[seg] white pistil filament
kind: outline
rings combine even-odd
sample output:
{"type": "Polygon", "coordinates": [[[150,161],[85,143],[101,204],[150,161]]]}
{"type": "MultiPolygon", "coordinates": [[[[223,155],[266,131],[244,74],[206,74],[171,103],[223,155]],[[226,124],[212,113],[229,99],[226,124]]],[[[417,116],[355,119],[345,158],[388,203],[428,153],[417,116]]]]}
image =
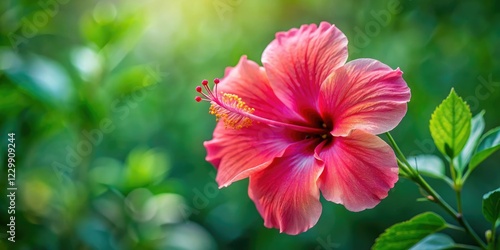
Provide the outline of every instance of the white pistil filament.
{"type": "Polygon", "coordinates": [[[252,114],[255,110],[247,105],[241,98],[234,94],[224,93],[217,93],[217,86],[220,81],[218,78],[214,79],[215,86],[213,92],[208,86],[208,81],[206,80],[202,81],[203,88],[205,89],[206,93],[203,90],[201,86],[196,86],[196,91],[201,94],[204,98],[198,96],[194,99],[198,102],[203,100],[211,103],[209,111],[210,114],[215,116],[217,121],[222,120],[226,128],[239,129],[251,126],[253,121],[247,116],[252,114]]]}
{"type": "Polygon", "coordinates": [[[253,113],[255,110],[247,106],[245,102],[241,100],[241,98],[234,94],[222,93],[222,97],[220,99],[223,106],[219,105],[216,101],[212,101],[210,106],[209,113],[215,116],[217,121],[222,120],[227,128],[228,127],[235,129],[240,129],[246,127],[252,126],[252,119],[244,115],[253,113]]]}
{"type": "Polygon", "coordinates": [[[217,121],[222,120],[226,128],[239,129],[251,126],[255,120],[255,122],[261,122],[272,126],[283,127],[298,131],[315,134],[321,134],[324,139],[327,137],[326,125],[320,128],[309,127],[281,122],[257,116],[253,114],[255,110],[254,108],[250,107],[237,95],[228,93],[218,93],[217,86],[220,81],[217,77],[214,81],[215,86],[213,92],[208,86],[208,81],[203,79],[202,84],[203,87],[199,86],[196,87],[196,91],[202,95],[194,97],[197,102],[205,101],[211,103],[209,113],[215,116],[217,121]]]}

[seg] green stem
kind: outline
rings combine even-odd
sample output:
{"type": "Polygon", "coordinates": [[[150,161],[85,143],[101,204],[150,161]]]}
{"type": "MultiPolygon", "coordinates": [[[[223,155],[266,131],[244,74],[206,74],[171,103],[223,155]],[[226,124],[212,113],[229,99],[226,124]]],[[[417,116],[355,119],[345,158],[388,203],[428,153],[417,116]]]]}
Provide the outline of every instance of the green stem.
{"type": "Polygon", "coordinates": [[[462,204],[461,197],[461,192],[462,186],[460,178],[458,178],[457,173],[454,166],[454,161],[452,160],[454,159],[450,160],[450,170],[453,182],[453,188],[456,194],[457,204],[457,209],[459,214],[463,214],[462,204]]]}
{"type": "Polygon", "coordinates": [[[491,236],[491,237],[488,243],[491,250],[495,249],[496,243],[497,245],[496,238],[496,229],[498,225],[496,224],[500,224],[500,223],[492,223],[491,236]]]}
{"type": "Polygon", "coordinates": [[[457,226],[450,224],[446,223],[446,227],[450,229],[454,229],[455,230],[464,232],[464,228],[462,227],[457,226]]]}
{"type": "Polygon", "coordinates": [[[466,219],[461,215],[459,216],[457,215],[456,219],[464,228],[474,239],[480,246],[483,249],[487,249],[487,245],[483,242],[471,227],[468,223],[466,219]]]}
{"type": "Polygon", "coordinates": [[[420,175],[417,175],[413,180],[423,189],[430,195],[434,198],[434,202],[441,206],[444,210],[454,218],[457,218],[458,216],[457,212],[433,189],[420,175]]]}
{"type": "MultiPolygon", "coordinates": [[[[452,179],[454,182],[455,184],[457,181],[457,174],[455,169],[454,167],[453,160],[454,159],[450,160],[450,171],[452,179]]],[[[453,185],[456,186],[456,185],[457,184],[453,185]]]]}
{"type": "Polygon", "coordinates": [[[412,175],[412,173],[410,173],[410,172],[407,168],[405,164],[403,163],[397,158],[397,162],[399,167],[402,171],[405,176],[405,177],[409,177],[409,179],[412,175]]]}
{"type": "Polygon", "coordinates": [[[456,194],[457,202],[457,209],[459,214],[463,214],[462,202],[461,197],[461,188],[455,190],[456,194]]]}
{"type": "Polygon", "coordinates": [[[443,200],[435,190],[418,174],[414,180],[417,184],[423,188],[427,193],[433,197],[435,202],[439,205],[444,208],[445,211],[458,221],[460,225],[464,228],[467,233],[472,236],[477,243],[482,247],[480,248],[486,249],[487,247],[485,243],[484,243],[470,226],[461,213],[457,213],[447,202],[443,200]]]}
{"type": "MultiPolygon", "coordinates": [[[[487,246],[479,237],[473,230],[465,219],[462,213],[458,213],[437,193],[423,178],[415,169],[411,168],[411,166],[391,135],[388,131],[386,134],[389,139],[389,142],[395,151],[399,158],[398,165],[402,162],[402,165],[406,165],[406,168],[401,168],[411,172],[410,178],[418,185],[423,189],[432,197],[434,202],[441,206],[444,210],[456,220],[458,221],[460,225],[464,228],[467,233],[472,236],[482,249],[486,249],[487,246]]],[[[457,202],[461,204],[460,197],[457,202]]],[[[460,212],[462,209],[461,205],[459,206],[460,212]]]]}
{"type": "Polygon", "coordinates": [[[405,170],[406,170],[414,174],[415,174],[415,171],[409,166],[411,166],[402,152],[399,148],[397,144],[392,136],[389,132],[384,133],[386,134],[392,147],[395,151],[398,156],[398,160],[402,161],[406,166],[405,170]]]}

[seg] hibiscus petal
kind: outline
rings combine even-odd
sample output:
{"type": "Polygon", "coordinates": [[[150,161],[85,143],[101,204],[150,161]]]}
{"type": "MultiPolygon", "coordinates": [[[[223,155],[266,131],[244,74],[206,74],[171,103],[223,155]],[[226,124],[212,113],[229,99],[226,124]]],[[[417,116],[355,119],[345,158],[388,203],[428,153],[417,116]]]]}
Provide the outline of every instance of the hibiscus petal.
{"type": "Polygon", "coordinates": [[[234,94],[238,96],[250,107],[255,109],[253,114],[262,117],[273,120],[290,121],[300,121],[304,120],[301,118],[294,112],[283,104],[274,93],[269,83],[265,70],[256,63],[250,60],[248,60],[246,56],[242,56],[238,64],[234,67],[230,67],[226,68],[224,77],[217,87],[217,91],[219,92],[234,94]]]}
{"type": "Polygon", "coordinates": [[[207,150],[207,155],[206,160],[214,165],[218,171],[216,180],[220,187],[225,187],[238,180],[244,179],[254,172],[264,168],[276,157],[282,156],[285,150],[293,140],[293,131],[289,131],[282,128],[268,126],[261,123],[255,123],[248,127],[240,129],[225,128],[225,124],[220,121],[214,130],[213,139],[204,143],[207,150]]]}
{"type": "Polygon", "coordinates": [[[393,151],[383,140],[376,136],[359,130],[353,130],[349,136],[335,138],[328,145],[318,146],[320,158],[325,162],[325,168],[320,178],[320,188],[324,197],[328,200],[336,203],[343,204],[349,211],[360,211],[368,208],[372,208],[388,195],[388,191],[393,188],[398,179],[398,168],[395,155],[393,151]]]}
{"type": "Polygon", "coordinates": [[[293,235],[298,234],[307,230],[316,224],[321,214],[321,204],[319,200],[319,188],[317,185],[317,181],[323,169],[323,163],[315,157],[314,151],[315,143],[311,139],[309,143],[301,142],[290,145],[282,157],[276,159],[264,170],[257,172],[250,176],[249,193],[250,198],[254,201],[259,212],[264,220],[264,225],[269,228],[277,228],[282,232],[293,235]]]}
{"type": "Polygon", "coordinates": [[[308,25],[304,25],[299,29],[292,29],[286,32],[280,32],[276,34],[276,39],[269,44],[263,53],[262,57],[262,61],[267,73],[274,91],[280,100],[297,112],[305,117],[309,116],[311,112],[316,110],[316,102],[322,82],[336,69],[343,65],[347,59],[347,40],[344,34],[333,25],[323,22],[318,27],[314,24],[308,25]]]}
{"type": "Polygon", "coordinates": [[[376,60],[370,59],[357,59],[349,62],[342,67],[336,70],[324,83],[321,87],[318,104],[321,115],[326,123],[333,126],[333,131],[331,132],[333,136],[344,136],[354,129],[360,129],[373,134],[378,134],[386,132],[393,129],[401,121],[407,110],[407,103],[410,99],[410,90],[402,77],[402,73],[399,69],[393,70],[386,65],[376,60]]]}

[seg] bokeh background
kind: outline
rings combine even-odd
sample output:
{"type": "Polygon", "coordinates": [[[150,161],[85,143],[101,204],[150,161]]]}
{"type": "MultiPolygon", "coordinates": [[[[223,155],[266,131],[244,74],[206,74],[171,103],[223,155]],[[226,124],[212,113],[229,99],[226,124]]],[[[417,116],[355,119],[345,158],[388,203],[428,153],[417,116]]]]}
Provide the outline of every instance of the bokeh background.
{"type": "MultiPolygon", "coordinates": [[[[204,160],[203,141],[209,140],[215,124],[214,118],[208,114],[208,104],[194,102],[194,88],[203,79],[222,77],[226,66],[234,66],[242,54],[259,63],[261,54],[276,32],[305,24],[326,21],[336,24],[349,38],[349,60],[365,57],[375,58],[395,68],[400,67],[412,91],[408,114],[393,134],[406,154],[439,154],[433,145],[428,128],[428,121],[433,110],[453,87],[469,104],[474,115],[485,108],[486,130],[500,125],[500,2],[491,0],[440,1],[424,0],[341,1],[187,0],[147,0],[143,1],[93,0],[2,0],[0,7],[0,150],[7,153],[7,133],[16,133],[16,243],[7,242],[6,153],[1,153],[0,249],[368,249],[385,228],[427,210],[441,212],[435,204],[415,201],[420,195],[416,186],[403,178],[377,208],[357,213],[348,212],[344,207],[323,200],[323,213],[317,225],[307,232],[297,236],[288,236],[263,226],[263,221],[247,194],[248,180],[243,180],[219,191],[214,181],[215,169],[204,160]]],[[[489,226],[481,214],[481,196],[500,185],[498,152],[478,168],[466,184],[463,193],[465,214],[481,236],[489,226]]],[[[454,194],[442,181],[430,181],[454,205],[454,194]]],[[[449,231],[456,241],[463,243],[473,243],[463,232],[449,231]]]]}

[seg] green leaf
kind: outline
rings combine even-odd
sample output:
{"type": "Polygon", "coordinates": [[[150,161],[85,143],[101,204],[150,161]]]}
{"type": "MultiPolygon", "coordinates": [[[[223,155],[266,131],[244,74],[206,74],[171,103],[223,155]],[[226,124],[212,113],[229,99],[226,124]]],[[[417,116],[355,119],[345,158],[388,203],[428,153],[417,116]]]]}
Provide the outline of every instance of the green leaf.
{"type": "Polygon", "coordinates": [[[485,194],[483,197],[482,211],[485,218],[490,222],[494,224],[499,220],[500,220],[500,188],[485,194]]]}
{"type": "Polygon", "coordinates": [[[432,212],[426,212],[414,217],[408,221],[402,222],[394,225],[389,228],[382,234],[378,237],[372,249],[373,250],[391,250],[408,249],[416,244],[426,237],[436,232],[446,228],[446,223],[442,217],[432,212]]]}
{"type": "Polygon", "coordinates": [[[465,145],[470,134],[471,126],[471,113],[467,104],[455,93],[453,88],[447,98],[439,105],[431,116],[430,125],[430,129],[431,135],[437,147],[444,155],[449,157],[450,160],[457,156],[465,145]]]}
{"type": "Polygon", "coordinates": [[[20,91],[33,97],[44,103],[50,104],[52,106],[63,109],[68,106],[74,96],[75,92],[72,86],[70,78],[67,71],[60,63],[45,57],[37,55],[29,55],[24,58],[15,56],[15,58],[18,63],[13,64],[13,67],[9,67],[5,72],[5,74],[12,82],[18,86],[20,91]]]}
{"type": "Polygon", "coordinates": [[[447,235],[443,234],[436,233],[428,236],[422,240],[417,244],[413,246],[410,250],[426,250],[430,249],[437,250],[449,249],[453,247],[455,243],[452,238],[447,235]]]}
{"type": "Polygon", "coordinates": [[[124,175],[123,179],[125,182],[126,187],[140,187],[152,184],[156,184],[165,178],[171,168],[169,156],[163,151],[159,149],[150,149],[139,146],[128,154],[126,167],[124,170],[124,175]]]}
{"type": "Polygon", "coordinates": [[[438,156],[432,155],[419,155],[413,156],[408,158],[408,162],[410,163],[411,167],[415,169],[420,173],[427,176],[440,179],[445,179],[447,178],[445,170],[445,165],[443,161],[438,156]]]}
{"type": "Polygon", "coordinates": [[[459,156],[457,157],[454,165],[458,171],[463,172],[468,164],[475,149],[479,141],[484,130],[485,124],[483,116],[485,112],[483,110],[472,118],[470,135],[468,140],[459,156]]]}
{"type": "Polygon", "coordinates": [[[487,132],[481,139],[471,160],[469,165],[470,171],[474,170],[479,164],[496,151],[500,148],[500,126],[487,132]]]}

